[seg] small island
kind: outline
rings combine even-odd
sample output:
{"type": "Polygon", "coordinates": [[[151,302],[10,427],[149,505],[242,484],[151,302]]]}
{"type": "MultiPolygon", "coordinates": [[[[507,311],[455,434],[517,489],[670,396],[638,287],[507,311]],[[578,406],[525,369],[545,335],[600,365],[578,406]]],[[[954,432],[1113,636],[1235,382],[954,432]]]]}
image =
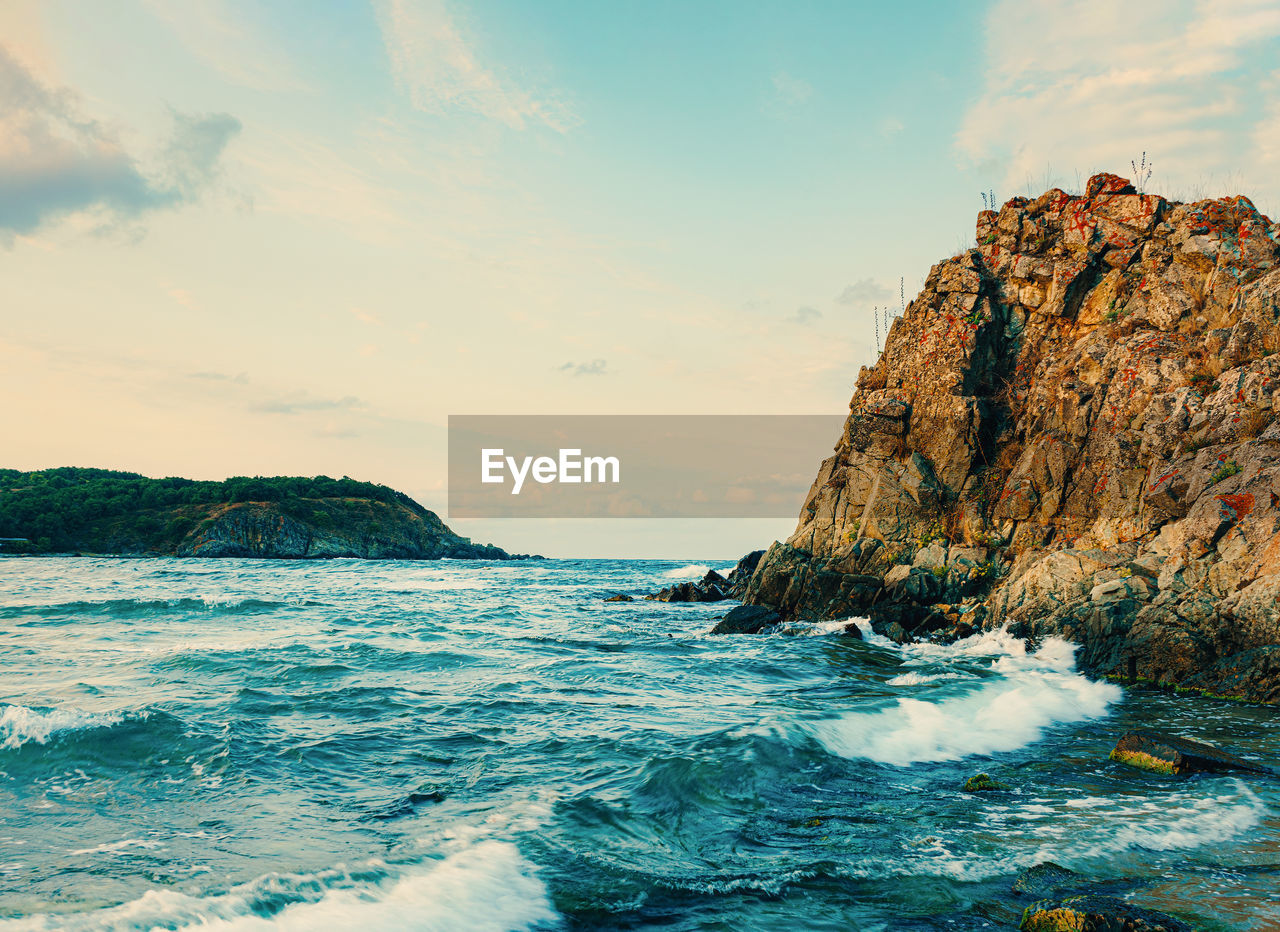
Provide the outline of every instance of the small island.
{"type": "Polygon", "coordinates": [[[235,477],[220,481],[202,481],[176,477],[153,479],[135,473],[93,468],[64,467],[30,472],[0,468],[0,554],[45,554],[62,553],[194,557],[238,557],[292,559],[342,558],[431,560],[444,558],[488,560],[528,559],[489,544],[476,544],[454,532],[434,513],[394,488],[344,477],[235,477]]]}

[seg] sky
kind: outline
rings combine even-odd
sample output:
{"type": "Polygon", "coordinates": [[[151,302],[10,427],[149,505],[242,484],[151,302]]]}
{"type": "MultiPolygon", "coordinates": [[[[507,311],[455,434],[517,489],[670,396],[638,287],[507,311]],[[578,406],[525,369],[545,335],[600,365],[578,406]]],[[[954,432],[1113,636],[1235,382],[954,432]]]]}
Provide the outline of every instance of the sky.
{"type": "MultiPolygon", "coordinates": [[[[230,475],[341,474],[395,486],[446,517],[446,422],[449,414],[814,414],[845,411],[859,366],[874,361],[874,308],[914,297],[932,264],[970,246],[983,191],[1004,199],[1058,185],[1077,191],[1095,170],[1123,173],[1146,152],[1152,191],[1183,199],[1244,192],[1273,217],[1280,208],[1280,4],[1247,0],[945,3],[665,2],[208,2],[7,0],[0,4],[0,392],[0,466],[28,469],[77,464],[216,480],[230,475]]],[[[455,521],[458,532],[511,549],[556,555],[728,558],[788,535],[795,521],[635,521],[455,521]]]]}

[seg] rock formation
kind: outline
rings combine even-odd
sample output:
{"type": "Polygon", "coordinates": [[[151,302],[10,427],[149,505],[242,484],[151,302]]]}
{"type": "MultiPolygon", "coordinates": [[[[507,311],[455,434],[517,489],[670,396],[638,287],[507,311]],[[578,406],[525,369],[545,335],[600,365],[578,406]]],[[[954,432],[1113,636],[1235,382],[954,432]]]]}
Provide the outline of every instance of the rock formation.
{"type": "Polygon", "coordinates": [[[174,550],[176,557],[242,557],[300,559],[353,557],[367,559],[513,559],[512,555],[492,545],[478,545],[454,533],[432,511],[405,503],[353,498],[300,500],[283,504],[271,502],[242,502],[206,507],[200,520],[174,550]]]}
{"type": "Polygon", "coordinates": [[[743,601],[775,609],[783,618],[869,615],[876,629],[897,638],[958,635],[1006,624],[1029,636],[1059,635],[1080,643],[1079,659],[1087,670],[1267,701],[1280,701],[1280,422],[1280,229],[1243,197],[1180,204],[1136,191],[1126,179],[1104,173],[1091,178],[1082,197],[1055,190],[978,214],[976,247],[936,265],[904,315],[894,321],[876,366],[862,370],[835,453],[822,463],[791,538],[770,548],[751,580],[743,601]]]}
{"type": "Polygon", "coordinates": [[[1122,736],[1110,755],[1110,759],[1138,768],[1166,774],[1211,773],[1238,772],[1256,774],[1277,775],[1271,767],[1246,760],[1213,745],[1159,732],[1141,729],[1128,732],[1122,736]]]}
{"type": "Polygon", "coordinates": [[[645,599],[666,602],[716,602],[728,599],[740,599],[745,592],[748,584],[765,551],[759,550],[750,553],[741,558],[726,577],[710,569],[700,581],[686,581],[644,596],[645,599]]]}

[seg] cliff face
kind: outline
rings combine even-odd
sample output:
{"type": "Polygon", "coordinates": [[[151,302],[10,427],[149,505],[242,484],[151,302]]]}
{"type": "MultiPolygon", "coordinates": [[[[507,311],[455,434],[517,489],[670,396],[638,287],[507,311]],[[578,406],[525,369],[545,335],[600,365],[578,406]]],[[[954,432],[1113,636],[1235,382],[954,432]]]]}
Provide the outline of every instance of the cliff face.
{"type": "Polygon", "coordinates": [[[420,513],[403,504],[355,498],[297,500],[284,504],[269,502],[245,502],[208,507],[196,525],[172,550],[176,556],[281,558],[288,559],[354,557],[368,559],[512,559],[508,553],[491,545],[477,545],[451,531],[434,513],[423,509],[420,513]]]}
{"type": "Polygon", "coordinates": [[[1280,700],[1280,422],[1280,229],[1242,197],[1183,204],[1137,193],[1123,177],[1098,175],[1079,198],[1054,189],[1031,201],[1019,197],[977,218],[977,247],[933,267],[922,292],[893,324],[876,367],[862,370],[835,454],[822,463],[791,538],[769,550],[753,577],[744,601],[775,607],[785,618],[870,614],[875,627],[895,637],[955,637],[979,628],[1010,624],[1029,635],[1058,634],[1079,642],[1086,669],[1273,701],[1280,700]]]}

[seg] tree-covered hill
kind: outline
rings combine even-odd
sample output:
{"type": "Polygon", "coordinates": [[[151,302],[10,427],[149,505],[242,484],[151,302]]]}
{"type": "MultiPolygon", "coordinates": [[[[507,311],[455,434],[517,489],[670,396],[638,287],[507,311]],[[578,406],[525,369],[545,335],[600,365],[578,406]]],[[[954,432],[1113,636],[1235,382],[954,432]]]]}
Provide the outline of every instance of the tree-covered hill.
{"type": "Polygon", "coordinates": [[[51,553],[64,552],[280,557],[455,558],[504,559],[510,556],[492,545],[476,545],[452,532],[436,515],[406,495],[389,487],[342,477],[236,477],[217,482],[175,478],[153,479],[134,473],[92,468],[65,467],[29,472],[0,468],[0,538],[22,538],[28,543],[4,542],[3,552],[51,553]]]}

